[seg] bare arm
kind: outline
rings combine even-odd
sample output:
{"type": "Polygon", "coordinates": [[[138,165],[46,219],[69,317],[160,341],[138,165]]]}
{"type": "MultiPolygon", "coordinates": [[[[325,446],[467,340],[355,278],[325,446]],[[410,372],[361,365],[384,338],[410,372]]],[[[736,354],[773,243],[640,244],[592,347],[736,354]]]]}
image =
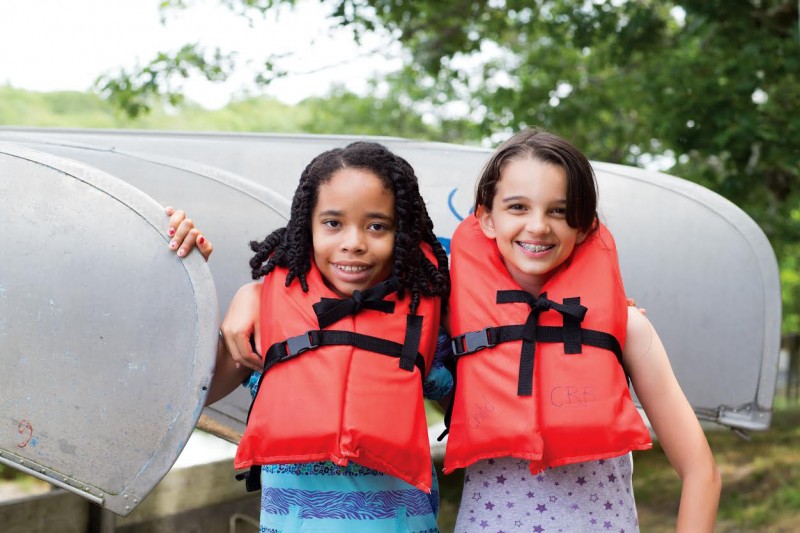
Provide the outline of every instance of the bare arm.
{"type": "Polygon", "coordinates": [[[229,354],[223,338],[219,339],[214,373],[206,400],[206,405],[210,405],[223,398],[239,387],[253,370],[236,364],[229,354]]]}
{"type": "Polygon", "coordinates": [[[721,487],[721,480],[711,451],[702,429],[672,370],[667,354],[657,334],[648,319],[634,308],[629,307],[627,337],[623,358],[637,395],[670,462],[682,481],[682,485],[677,527],[677,532],[713,532],[721,487]]]}
{"type": "MultiPolygon", "coordinates": [[[[260,370],[262,366],[260,357],[250,349],[250,337],[255,334],[257,345],[260,336],[258,327],[261,283],[251,283],[240,288],[233,299],[221,327],[214,372],[205,404],[210,405],[229,394],[246,379],[252,370],[260,370]]],[[[165,212],[169,216],[168,233],[171,238],[169,248],[181,257],[185,257],[195,246],[207,261],[213,250],[213,246],[202,234],[183,210],[166,207],[165,212]]]]}
{"type": "Polygon", "coordinates": [[[256,346],[260,346],[260,306],[261,282],[254,282],[242,286],[233,297],[220,330],[222,335],[218,347],[215,370],[206,403],[210,405],[231,393],[253,370],[260,371],[263,367],[263,362],[260,356],[251,350],[250,341],[251,336],[255,336],[256,346]]]}

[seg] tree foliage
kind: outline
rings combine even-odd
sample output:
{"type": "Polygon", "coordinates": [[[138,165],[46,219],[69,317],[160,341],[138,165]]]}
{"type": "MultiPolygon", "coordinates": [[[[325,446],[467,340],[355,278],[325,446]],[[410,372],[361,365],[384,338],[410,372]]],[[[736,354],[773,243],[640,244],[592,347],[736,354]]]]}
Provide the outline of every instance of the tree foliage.
{"type": "MultiPolygon", "coordinates": [[[[248,97],[236,100],[221,109],[209,110],[187,101],[179,109],[167,108],[158,102],[152,102],[149,113],[130,117],[108,102],[93,94],[69,91],[45,93],[32,92],[0,85],[0,126],[69,127],[156,129],[164,130],[262,132],[339,134],[343,132],[366,135],[404,137],[426,139],[441,139],[443,135],[439,126],[427,124],[414,110],[390,97],[360,97],[339,88],[326,97],[308,99],[296,105],[288,105],[273,99],[262,97],[248,97]]],[[[448,126],[450,131],[460,131],[454,126],[448,126]]]]}
{"type": "MultiPolygon", "coordinates": [[[[800,280],[788,271],[798,266],[800,231],[800,115],[800,44],[797,0],[325,0],[335,24],[351,29],[356,40],[377,29],[395,36],[410,54],[405,68],[391,79],[387,119],[401,131],[424,137],[424,124],[411,125],[403,109],[414,109],[446,141],[480,138],[496,140],[530,124],[543,127],[571,139],[594,160],[640,165],[656,161],[667,171],[709,187],[736,203],[755,219],[769,236],[783,267],[785,325],[799,326],[800,280]],[[453,102],[463,102],[459,115],[453,115],[453,102]]],[[[294,5],[296,0],[220,0],[232,10],[254,17],[280,5],[294,5]]],[[[189,7],[192,0],[164,0],[164,9],[189,7]]],[[[284,72],[265,72],[262,82],[284,72]]],[[[377,99],[356,105],[385,105],[377,99]]],[[[340,91],[336,97],[343,103],[349,98],[340,91]]],[[[319,107],[318,113],[336,113],[319,107]]]]}
{"type": "Polygon", "coordinates": [[[144,66],[135,68],[130,71],[121,68],[117,73],[102,75],[94,82],[101,95],[132,118],[149,113],[154,101],[166,100],[171,106],[179,106],[185,101],[181,85],[175,86],[175,80],[185,79],[194,74],[200,74],[210,81],[223,81],[227,79],[235,65],[234,54],[225,54],[218,48],[209,54],[198,43],[185,45],[175,53],[160,52],[151,62],[144,66]]]}
{"type": "Polygon", "coordinates": [[[800,189],[800,154],[796,139],[800,138],[800,115],[787,112],[800,106],[800,48],[797,1],[730,0],[582,2],[550,0],[454,0],[397,2],[393,0],[337,0],[335,13],[350,13],[341,20],[361,33],[380,24],[397,33],[413,55],[417,85],[433,84],[428,98],[435,101],[442,94],[464,98],[478,115],[485,136],[534,124],[552,129],[576,141],[598,160],[636,164],[653,155],[670,156],[678,161],[677,171],[711,187],[741,205],[753,207],[772,235],[789,229],[798,238],[788,214],[800,189]]]}

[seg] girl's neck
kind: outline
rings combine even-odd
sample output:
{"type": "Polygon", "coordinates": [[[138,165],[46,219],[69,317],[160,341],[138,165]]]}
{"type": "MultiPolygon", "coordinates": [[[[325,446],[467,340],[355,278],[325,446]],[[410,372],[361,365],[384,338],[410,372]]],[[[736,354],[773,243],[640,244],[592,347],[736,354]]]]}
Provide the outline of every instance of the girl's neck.
{"type": "Polygon", "coordinates": [[[552,274],[552,272],[546,274],[542,276],[530,276],[510,268],[506,264],[506,268],[514,281],[525,291],[537,297],[541,294],[543,287],[552,274]]]}

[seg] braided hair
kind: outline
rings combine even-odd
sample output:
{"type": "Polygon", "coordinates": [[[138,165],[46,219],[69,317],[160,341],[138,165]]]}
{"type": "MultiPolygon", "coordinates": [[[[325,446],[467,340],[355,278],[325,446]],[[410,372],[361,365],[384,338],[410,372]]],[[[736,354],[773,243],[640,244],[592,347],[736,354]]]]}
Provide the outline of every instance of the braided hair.
{"type": "Polygon", "coordinates": [[[315,157],[304,170],[293,198],[288,226],[273,231],[262,242],[252,241],[249,246],[256,253],[250,261],[253,280],[267,275],[277,267],[288,268],[286,287],[297,278],[303,291],[308,292],[306,275],[311,267],[312,241],[311,218],[317,202],[319,186],[328,182],[336,171],[346,168],[362,169],[374,173],[395,196],[396,231],[393,255],[393,274],[400,281],[401,287],[398,295],[401,299],[407,289],[411,296],[411,312],[415,314],[421,296],[441,296],[445,301],[449,291],[449,272],[446,253],[434,234],[433,225],[419,191],[418,180],[410,164],[381,145],[373,142],[355,142],[345,147],[327,151],[315,157]],[[425,255],[420,247],[423,242],[429,244],[438,264],[433,264],[425,255]]]}

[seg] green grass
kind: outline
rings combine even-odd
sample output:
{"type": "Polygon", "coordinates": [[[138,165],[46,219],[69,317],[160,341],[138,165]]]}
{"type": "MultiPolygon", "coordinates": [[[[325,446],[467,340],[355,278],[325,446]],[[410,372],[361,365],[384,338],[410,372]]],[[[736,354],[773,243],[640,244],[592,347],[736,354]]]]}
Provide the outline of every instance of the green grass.
{"type": "MultiPolygon", "coordinates": [[[[770,428],[767,432],[753,433],[751,441],[747,441],[727,430],[706,432],[723,480],[723,486],[718,515],[717,532],[755,531],[772,532],[800,531],[800,405],[776,411],[770,428]]],[[[634,487],[643,531],[674,531],[677,507],[680,491],[680,482],[657,443],[652,451],[635,453],[634,487]]]]}
{"type": "Polygon", "coordinates": [[[425,400],[424,405],[425,405],[426,417],[428,426],[431,426],[442,421],[444,418],[444,413],[441,407],[435,402],[429,400],[425,400]]]}

